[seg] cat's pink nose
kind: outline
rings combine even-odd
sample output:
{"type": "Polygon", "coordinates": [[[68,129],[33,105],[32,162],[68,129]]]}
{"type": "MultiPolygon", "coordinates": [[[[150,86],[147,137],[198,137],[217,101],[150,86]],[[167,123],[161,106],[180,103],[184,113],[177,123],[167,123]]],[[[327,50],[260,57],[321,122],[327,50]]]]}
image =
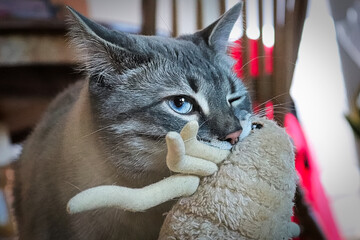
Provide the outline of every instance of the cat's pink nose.
{"type": "Polygon", "coordinates": [[[232,145],[236,144],[239,140],[239,136],[241,135],[242,131],[243,130],[240,130],[229,134],[225,137],[226,141],[230,142],[232,145]]]}

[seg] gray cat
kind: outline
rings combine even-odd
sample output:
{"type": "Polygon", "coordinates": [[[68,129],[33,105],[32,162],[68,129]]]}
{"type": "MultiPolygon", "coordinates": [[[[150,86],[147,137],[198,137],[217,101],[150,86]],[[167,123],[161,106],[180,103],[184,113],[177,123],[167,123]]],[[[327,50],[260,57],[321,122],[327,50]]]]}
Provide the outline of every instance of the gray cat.
{"type": "Polygon", "coordinates": [[[170,131],[180,131],[189,120],[199,121],[200,128],[198,136],[200,140],[216,147],[229,148],[236,143],[242,129],[241,122],[246,124],[246,118],[251,112],[251,104],[247,90],[232,71],[233,62],[227,54],[228,37],[233,26],[241,11],[241,4],[237,4],[219,19],[208,27],[194,34],[173,39],[164,37],[132,35],[109,30],[93,22],[71,9],[70,34],[72,41],[81,54],[88,77],[65,91],[56,98],[25,144],[16,174],[15,199],[15,206],[19,229],[20,239],[72,239],[98,240],[103,239],[156,239],[164,218],[164,213],[168,211],[173,203],[169,202],[140,213],[125,212],[118,209],[101,209],[73,215],[66,213],[66,205],[69,199],[82,190],[99,185],[113,184],[135,188],[144,186],[158,181],[171,174],[165,164],[166,152],[165,135],[170,131]]]}

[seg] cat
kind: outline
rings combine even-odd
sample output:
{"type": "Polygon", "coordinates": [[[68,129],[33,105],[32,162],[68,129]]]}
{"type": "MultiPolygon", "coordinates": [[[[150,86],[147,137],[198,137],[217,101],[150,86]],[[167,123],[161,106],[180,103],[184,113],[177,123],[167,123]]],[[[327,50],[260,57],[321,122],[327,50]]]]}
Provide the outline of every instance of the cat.
{"type": "Polygon", "coordinates": [[[197,120],[200,126],[198,138],[202,141],[214,146],[230,148],[236,143],[251,111],[251,102],[247,89],[232,70],[234,62],[227,52],[229,35],[233,26],[241,11],[241,3],[238,3],[210,26],[195,33],[174,38],[135,35],[109,30],[70,9],[71,17],[69,21],[71,41],[82,56],[87,77],[61,93],[51,104],[40,122],[26,141],[17,167],[14,192],[15,198],[15,210],[18,223],[20,239],[52,240],[63,239],[97,239],[157,239],[165,214],[171,207],[173,202],[164,203],[145,212],[135,213],[122,211],[118,209],[102,209],[71,215],[66,212],[66,205],[69,199],[82,190],[99,185],[109,185],[113,184],[134,188],[142,187],[158,181],[172,174],[165,164],[166,152],[165,135],[170,131],[180,131],[189,120],[197,120]]]}

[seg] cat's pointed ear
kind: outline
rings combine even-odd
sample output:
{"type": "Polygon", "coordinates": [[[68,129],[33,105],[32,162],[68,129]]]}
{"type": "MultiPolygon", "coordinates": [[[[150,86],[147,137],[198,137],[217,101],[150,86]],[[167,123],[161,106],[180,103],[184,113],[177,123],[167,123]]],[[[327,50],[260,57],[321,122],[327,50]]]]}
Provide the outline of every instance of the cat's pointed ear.
{"type": "Polygon", "coordinates": [[[90,74],[90,76],[102,81],[110,78],[123,73],[130,69],[136,68],[150,61],[149,56],[146,52],[138,49],[137,36],[121,32],[110,30],[88,19],[70,7],[67,7],[71,15],[68,20],[68,24],[70,29],[69,33],[71,42],[79,53],[82,61],[85,66],[85,70],[90,74]]]}
{"type": "Polygon", "coordinates": [[[228,42],[231,31],[235,24],[237,20],[241,15],[243,4],[242,2],[239,2],[226,12],[217,20],[213,23],[204,29],[198,32],[198,36],[202,37],[207,43],[208,45],[216,51],[223,52],[225,53],[229,44],[228,42]]]}

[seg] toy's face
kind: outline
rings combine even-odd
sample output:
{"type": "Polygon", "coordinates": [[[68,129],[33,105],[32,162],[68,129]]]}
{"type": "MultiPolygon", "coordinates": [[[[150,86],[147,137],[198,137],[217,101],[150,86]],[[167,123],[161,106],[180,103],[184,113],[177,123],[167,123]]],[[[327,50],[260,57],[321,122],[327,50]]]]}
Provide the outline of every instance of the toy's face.
{"type": "Polygon", "coordinates": [[[263,126],[263,124],[255,122],[253,122],[251,126],[251,128],[252,130],[257,129],[261,129],[263,126]]]}

